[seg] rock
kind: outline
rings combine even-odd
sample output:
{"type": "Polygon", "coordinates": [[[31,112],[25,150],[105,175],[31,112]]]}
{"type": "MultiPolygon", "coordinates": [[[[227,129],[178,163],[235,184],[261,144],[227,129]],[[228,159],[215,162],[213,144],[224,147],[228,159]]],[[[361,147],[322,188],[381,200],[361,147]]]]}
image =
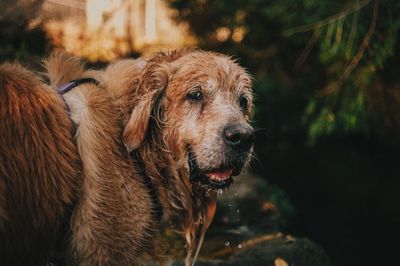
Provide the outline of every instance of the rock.
{"type": "MultiPolygon", "coordinates": [[[[330,261],[324,250],[317,244],[305,238],[298,238],[280,233],[272,233],[285,229],[287,224],[294,213],[293,207],[285,192],[277,187],[269,184],[266,179],[258,176],[244,175],[235,179],[235,183],[229,190],[219,195],[217,214],[209,230],[198,261],[194,265],[199,266],[255,266],[259,265],[268,266],[330,266],[330,261]]],[[[174,266],[184,265],[182,261],[169,264],[174,266]]]]}
{"type": "Polygon", "coordinates": [[[225,262],[220,263],[219,265],[246,266],[250,265],[255,266],[259,265],[283,266],[287,263],[286,265],[307,266],[327,266],[331,265],[328,257],[324,250],[317,244],[305,238],[296,238],[290,237],[289,239],[285,236],[282,237],[263,242],[259,244],[244,249],[234,254],[225,262]]]}
{"type": "MultiPolygon", "coordinates": [[[[213,254],[213,258],[207,260],[203,259],[199,260],[195,263],[195,266],[330,266],[331,264],[326,252],[317,244],[305,238],[296,238],[291,236],[278,233],[273,235],[266,235],[245,241],[242,244],[242,248],[237,248],[227,247],[213,254]],[[224,256],[224,260],[220,258],[224,256]]],[[[182,262],[171,264],[175,266],[182,265],[182,262]]]]}

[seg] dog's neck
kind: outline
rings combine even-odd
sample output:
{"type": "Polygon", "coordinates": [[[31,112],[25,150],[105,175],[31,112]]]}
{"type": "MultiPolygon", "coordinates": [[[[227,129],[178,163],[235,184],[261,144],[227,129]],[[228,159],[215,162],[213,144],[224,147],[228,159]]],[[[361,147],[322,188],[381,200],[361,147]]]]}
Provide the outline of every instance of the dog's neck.
{"type": "Polygon", "coordinates": [[[174,227],[187,221],[196,222],[200,217],[192,217],[196,211],[196,199],[194,199],[197,189],[190,183],[187,169],[179,165],[173,156],[160,135],[156,133],[150,134],[148,138],[137,151],[139,157],[143,168],[144,180],[149,179],[151,183],[160,204],[163,213],[162,220],[166,223],[174,227]]]}
{"type": "Polygon", "coordinates": [[[189,169],[181,164],[179,158],[174,158],[172,149],[164,142],[165,138],[153,132],[137,151],[139,157],[143,168],[144,180],[150,180],[154,191],[162,210],[162,219],[163,223],[182,235],[185,238],[187,246],[187,253],[185,265],[191,265],[196,258],[200,250],[206,232],[214,216],[216,208],[216,193],[206,194],[199,184],[191,184],[189,178],[189,169]]]}

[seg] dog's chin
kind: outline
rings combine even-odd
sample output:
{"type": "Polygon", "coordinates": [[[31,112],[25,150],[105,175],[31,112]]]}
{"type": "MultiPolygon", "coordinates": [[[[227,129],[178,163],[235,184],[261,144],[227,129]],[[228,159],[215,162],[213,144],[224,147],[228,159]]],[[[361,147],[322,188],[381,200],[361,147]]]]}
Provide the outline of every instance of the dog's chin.
{"type": "Polygon", "coordinates": [[[190,181],[193,183],[200,183],[203,188],[208,189],[212,189],[216,190],[228,188],[234,182],[232,177],[238,175],[241,169],[233,166],[222,166],[215,169],[209,170],[203,170],[199,168],[194,154],[190,150],[188,158],[190,171],[190,181]]]}

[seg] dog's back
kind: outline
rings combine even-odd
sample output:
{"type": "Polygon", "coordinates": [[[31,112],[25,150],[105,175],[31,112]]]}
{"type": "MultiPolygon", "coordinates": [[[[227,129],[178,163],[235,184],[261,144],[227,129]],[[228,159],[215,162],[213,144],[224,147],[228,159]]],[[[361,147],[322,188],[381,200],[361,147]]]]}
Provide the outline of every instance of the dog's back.
{"type": "Polygon", "coordinates": [[[60,96],[53,90],[48,87],[31,72],[17,64],[6,63],[0,66],[0,260],[3,265],[10,265],[45,264],[49,257],[63,218],[67,216],[69,207],[73,205],[78,192],[81,168],[79,157],[73,139],[72,125],[60,96]]]}
{"type": "Polygon", "coordinates": [[[63,53],[57,53],[44,61],[52,87],[56,87],[72,79],[79,79],[96,77],[98,82],[83,82],[64,94],[64,99],[70,110],[70,116],[76,126],[75,142],[82,162],[83,175],[82,196],[75,207],[70,221],[71,235],[68,246],[72,263],[82,265],[142,265],[147,256],[153,250],[154,232],[156,224],[152,210],[152,202],[150,194],[144,182],[137,165],[133,163],[122,141],[122,121],[123,114],[116,96],[122,88],[117,86],[113,88],[115,93],[111,93],[111,89],[100,83],[103,71],[86,71],[84,66],[79,59],[63,53]]]}

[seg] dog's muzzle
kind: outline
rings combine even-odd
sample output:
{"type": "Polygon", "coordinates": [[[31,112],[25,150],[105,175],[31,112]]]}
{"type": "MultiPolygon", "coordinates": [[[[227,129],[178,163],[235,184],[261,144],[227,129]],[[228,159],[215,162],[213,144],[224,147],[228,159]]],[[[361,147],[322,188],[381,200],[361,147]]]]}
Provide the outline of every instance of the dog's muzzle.
{"type": "Polygon", "coordinates": [[[196,159],[192,151],[190,149],[189,152],[188,159],[190,171],[190,180],[192,183],[201,182],[201,184],[209,187],[215,189],[219,189],[228,188],[233,182],[232,176],[234,172],[233,167],[221,167],[221,168],[205,172],[201,171],[198,166],[196,159]]]}
{"type": "Polygon", "coordinates": [[[244,165],[248,158],[253,145],[254,137],[253,129],[248,125],[242,124],[228,124],[222,131],[222,138],[224,145],[223,147],[224,151],[224,157],[221,161],[221,165],[207,170],[201,169],[198,165],[195,154],[189,146],[188,151],[188,161],[190,172],[190,180],[192,183],[199,182],[204,185],[214,189],[221,189],[229,187],[233,182],[232,176],[239,175],[244,165]]]}

